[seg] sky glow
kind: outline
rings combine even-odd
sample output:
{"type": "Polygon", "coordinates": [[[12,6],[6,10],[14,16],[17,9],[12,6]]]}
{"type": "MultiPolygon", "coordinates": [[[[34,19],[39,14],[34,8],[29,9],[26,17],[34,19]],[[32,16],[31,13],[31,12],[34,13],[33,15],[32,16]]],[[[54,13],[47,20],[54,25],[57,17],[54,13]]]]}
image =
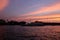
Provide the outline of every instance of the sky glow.
{"type": "Polygon", "coordinates": [[[59,22],[60,20],[60,0],[0,0],[0,18],[3,19],[15,20],[20,21],[29,21],[27,22],[32,21],[38,21],[51,22],[59,22]],[[53,18],[52,19],[52,17],[53,17],[53,18]]]}

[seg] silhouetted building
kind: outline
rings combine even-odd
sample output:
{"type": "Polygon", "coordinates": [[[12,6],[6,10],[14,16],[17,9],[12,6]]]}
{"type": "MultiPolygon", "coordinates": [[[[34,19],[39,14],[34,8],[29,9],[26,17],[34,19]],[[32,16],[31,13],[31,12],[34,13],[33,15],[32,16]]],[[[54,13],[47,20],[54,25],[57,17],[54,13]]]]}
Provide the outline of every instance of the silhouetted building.
{"type": "Polygon", "coordinates": [[[43,26],[44,25],[43,22],[37,21],[29,23],[26,25],[31,26],[43,26]]]}

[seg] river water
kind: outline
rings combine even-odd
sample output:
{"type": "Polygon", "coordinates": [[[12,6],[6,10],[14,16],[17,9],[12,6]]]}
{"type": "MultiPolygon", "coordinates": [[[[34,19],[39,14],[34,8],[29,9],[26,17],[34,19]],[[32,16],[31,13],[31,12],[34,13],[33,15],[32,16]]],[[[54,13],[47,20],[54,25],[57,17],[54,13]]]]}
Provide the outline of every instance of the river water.
{"type": "Polygon", "coordinates": [[[60,40],[60,26],[20,26],[14,25],[16,26],[0,26],[0,40],[60,40]]]}

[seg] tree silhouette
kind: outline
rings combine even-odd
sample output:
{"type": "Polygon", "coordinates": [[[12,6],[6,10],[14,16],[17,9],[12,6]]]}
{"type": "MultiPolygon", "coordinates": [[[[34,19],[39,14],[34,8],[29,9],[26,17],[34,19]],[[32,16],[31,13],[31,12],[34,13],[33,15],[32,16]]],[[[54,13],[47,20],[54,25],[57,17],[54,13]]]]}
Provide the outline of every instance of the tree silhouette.
{"type": "Polygon", "coordinates": [[[6,21],[2,19],[0,19],[0,25],[16,25],[27,26],[40,26],[51,25],[60,25],[60,23],[55,23],[51,22],[50,24],[50,22],[46,22],[38,21],[27,23],[24,21],[20,21],[20,22],[12,20],[10,21],[6,20],[8,21],[6,21]]]}
{"type": "Polygon", "coordinates": [[[38,21],[33,22],[36,23],[42,23],[44,22],[38,21]]]}
{"type": "Polygon", "coordinates": [[[5,20],[0,19],[0,25],[2,25],[6,24],[5,20]]]}
{"type": "Polygon", "coordinates": [[[23,25],[21,26],[26,25],[26,22],[25,21],[21,21],[20,23],[19,21],[19,25],[23,25]]]}
{"type": "Polygon", "coordinates": [[[10,22],[9,20],[7,24],[12,25],[18,25],[18,22],[16,21],[11,20],[10,22]]]}

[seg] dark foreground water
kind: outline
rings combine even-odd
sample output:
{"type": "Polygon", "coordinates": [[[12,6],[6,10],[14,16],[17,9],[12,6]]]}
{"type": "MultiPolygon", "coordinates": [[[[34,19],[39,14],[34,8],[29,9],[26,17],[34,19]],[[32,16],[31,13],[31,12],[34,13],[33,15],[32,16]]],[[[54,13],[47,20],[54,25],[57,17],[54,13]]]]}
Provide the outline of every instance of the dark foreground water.
{"type": "Polygon", "coordinates": [[[33,27],[29,26],[31,27],[25,26],[26,27],[18,26],[0,26],[0,40],[60,40],[60,26],[37,26],[35,27],[36,26],[33,27]]]}

